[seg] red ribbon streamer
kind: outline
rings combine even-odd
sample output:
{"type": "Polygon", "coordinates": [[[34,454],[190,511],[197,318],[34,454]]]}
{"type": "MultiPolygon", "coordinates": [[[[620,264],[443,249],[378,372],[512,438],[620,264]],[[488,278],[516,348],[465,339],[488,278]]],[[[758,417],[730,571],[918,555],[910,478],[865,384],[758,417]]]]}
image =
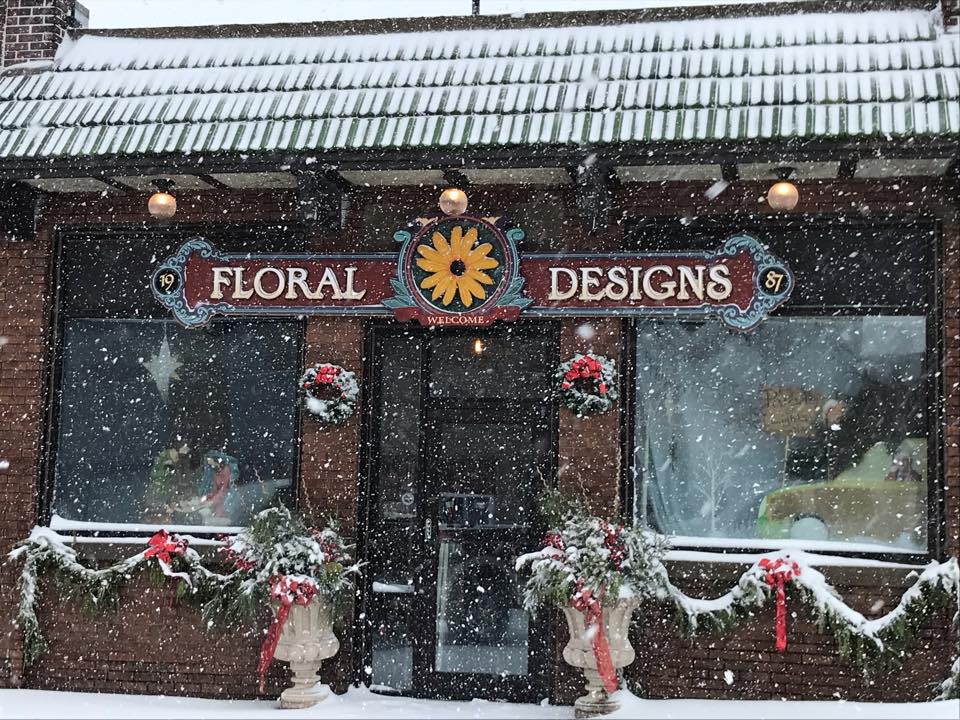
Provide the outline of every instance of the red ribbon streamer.
{"type": "Polygon", "coordinates": [[[316,590],[315,586],[307,579],[298,580],[290,579],[286,575],[272,580],[270,596],[280,603],[277,613],[268,630],[261,649],[257,670],[259,677],[259,691],[264,693],[265,678],[266,672],[273,660],[277,645],[291,608],[292,604],[307,605],[312,600],[316,590]]]}
{"type": "Polygon", "coordinates": [[[176,535],[171,535],[165,530],[160,530],[151,537],[148,542],[148,547],[144,554],[144,559],[156,558],[163,574],[175,581],[171,588],[169,607],[174,608],[178,586],[180,578],[190,585],[189,575],[182,573],[174,573],[170,567],[172,557],[185,555],[187,542],[176,535]]]}
{"type": "Polygon", "coordinates": [[[604,687],[609,694],[618,690],[618,682],[615,669],[613,665],[603,623],[602,592],[599,599],[593,596],[591,590],[582,588],[582,581],[578,581],[576,591],[570,605],[585,616],[585,629],[595,628],[592,639],[592,647],[597,669],[604,687]]]}
{"type": "Polygon", "coordinates": [[[776,648],[778,652],[784,652],[787,646],[786,627],[786,606],[785,583],[791,581],[800,574],[799,565],[794,561],[787,561],[782,558],[772,561],[767,558],[762,558],[759,563],[759,567],[766,571],[765,581],[769,587],[776,587],[775,624],[776,648]]]}

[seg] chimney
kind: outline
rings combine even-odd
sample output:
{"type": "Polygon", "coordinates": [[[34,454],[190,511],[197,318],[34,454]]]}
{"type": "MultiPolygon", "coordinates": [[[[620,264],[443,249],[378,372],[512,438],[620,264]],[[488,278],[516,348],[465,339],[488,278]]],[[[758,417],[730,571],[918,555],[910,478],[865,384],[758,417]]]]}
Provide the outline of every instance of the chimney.
{"type": "Polygon", "coordinates": [[[960,32],[960,0],[941,0],[941,6],[945,31],[952,32],[960,32]]]}
{"type": "Polygon", "coordinates": [[[72,28],[86,25],[89,14],[85,7],[75,0],[0,0],[0,67],[31,61],[52,60],[67,31],[72,28]]]}

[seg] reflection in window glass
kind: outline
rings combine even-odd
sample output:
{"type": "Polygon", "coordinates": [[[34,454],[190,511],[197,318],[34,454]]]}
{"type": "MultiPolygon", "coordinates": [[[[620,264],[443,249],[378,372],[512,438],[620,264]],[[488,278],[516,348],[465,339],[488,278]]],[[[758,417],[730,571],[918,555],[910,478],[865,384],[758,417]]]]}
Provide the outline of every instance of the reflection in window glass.
{"type": "Polygon", "coordinates": [[[816,541],[845,543],[847,548],[926,551],[927,456],[924,360],[926,351],[925,318],[915,317],[769,318],[757,331],[745,334],[730,332],[717,323],[643,323],[637,335],[637,411],[635,461],[638,470],[636,514],[664,532],[683,537],[783,540],[790,539],[816,547],[816,541]]]}
{"type": "Polygon", "coordinates": [[[169,321],[68,320],[64,332],[60,427],[55,478],[54,513],[67,520],[191,525],[236,526],[245,523],[253,513],[291,492],[294,469],[296,378],[299,361],[299,329],[296,322],[216,322],[201,330],[186,330],[169,321]]]}

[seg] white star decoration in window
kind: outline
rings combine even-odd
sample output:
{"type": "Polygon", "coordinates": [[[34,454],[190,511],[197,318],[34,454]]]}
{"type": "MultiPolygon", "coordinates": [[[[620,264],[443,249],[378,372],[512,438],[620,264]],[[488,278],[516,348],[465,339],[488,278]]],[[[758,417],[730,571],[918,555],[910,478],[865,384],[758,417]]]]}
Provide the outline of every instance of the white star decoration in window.
{"type": "Polygon", "coordinates": [[[151,357],[149,361],[141,361],[142,365],[146,368],[156,385],[162,401],[166,404],[168,400],[170,381],[174,379],[179,380],[177,371],[182,365],[177,356],[171,351],[169,342],[165,333],[158,352],[151,357]]]}

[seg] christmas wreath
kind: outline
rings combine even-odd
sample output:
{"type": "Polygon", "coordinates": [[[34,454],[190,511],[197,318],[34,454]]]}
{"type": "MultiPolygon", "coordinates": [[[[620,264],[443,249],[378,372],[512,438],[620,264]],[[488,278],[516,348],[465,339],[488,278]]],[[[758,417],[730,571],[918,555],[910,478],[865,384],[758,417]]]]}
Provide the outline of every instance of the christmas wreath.
{"type": "Polygon", "coordinates": [[[560,399],[564,406],[580,417],[606,412],[611,409],[618,396],[615,387],[616,374],[614,361],[603,356],[588,354],[584,355],[579,353],[559,366],[556,376],[559,386],[560,399]]]}
{"type": "Polygon", "coordinates": [[[359,397],[359,387],[354,374],[341,366],[327,363],[321,363],[306,369],[300,380],[300,387],[305,407],[310,414],[325,424],[336,425],[343,423],[353,414],[359,397]]]}

